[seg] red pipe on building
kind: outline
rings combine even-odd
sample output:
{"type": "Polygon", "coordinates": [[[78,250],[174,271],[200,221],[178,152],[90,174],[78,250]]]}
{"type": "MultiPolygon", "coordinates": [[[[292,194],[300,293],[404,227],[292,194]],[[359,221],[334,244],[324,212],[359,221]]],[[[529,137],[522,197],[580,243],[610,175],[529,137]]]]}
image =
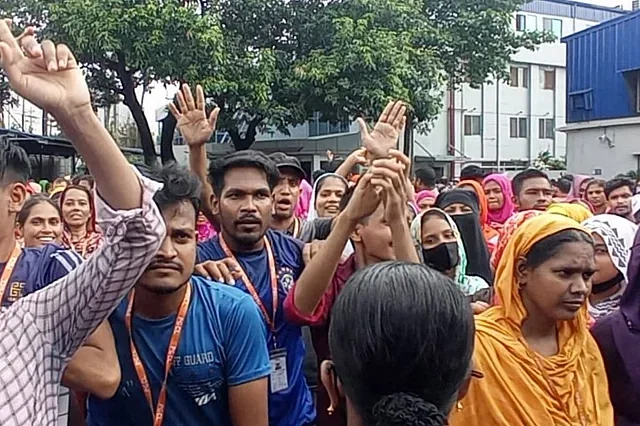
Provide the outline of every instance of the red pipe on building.
{"type": "MultiPolygon", "coordinates": [[[[449,101],[448,118],[449,130],[448,153],[455,158],[456,153],[455,122],[455,90],[453,87],[449,89],[449,101]]],[[[450,179],[455,178],[455,160],[450,161],[450,179]]]]}

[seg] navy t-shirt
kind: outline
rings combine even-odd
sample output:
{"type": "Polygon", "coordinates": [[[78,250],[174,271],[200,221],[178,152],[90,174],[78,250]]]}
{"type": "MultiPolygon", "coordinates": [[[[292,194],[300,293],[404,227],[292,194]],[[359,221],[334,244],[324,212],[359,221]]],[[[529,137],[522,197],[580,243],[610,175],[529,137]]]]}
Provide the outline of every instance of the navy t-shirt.
{"type": "MultiPolygon", "coordinates": [[[[20,298],[43,288],[63,277],[82,263],[81,257],[72,251],[64,249],[54,244],[48,244],[38,248],[24,248],[14,267],[2,298],[1,310],[5,310],[20,298]]],[[[0,275],[6,264],[2,262],[0,269],[0,275]]]]}
{"type": "MultiPolygon", "coordinates": [[[[312,397],[303,374],[303,367],[305,356],[305,348],[300,327],[285,321],[283,305],[286,296],[301,273],[304,265],[302,255],[303,243],[276,231],[268,230],[266,234],[273,248],[276,266],[278,287],[278,304],[275,324],[277,347],[286,350],[288,389],[269,394],[269,408],[270,426],[301,426],[313,422],[315,418],[315,410],[312,397]]],[[[262,302],[269,313],[273,313],[271,284],[266,249],[251,253],[235,253],[236,258],[256,288],[262,302]]],[[[220,260],[226,257],[219,243],[219,236],[198,245],[198,263],[210,260],[220,260]]],[[[248,293],[245,283],[238,280],[234,286],[248,293]]],[[[272,335],[271,330],[267,327],[268,338],[265,342],[271,350],[272,335]]]]}
{"type": "MultiPolygon", "coordinates": [[[[192,296],[178,347],[167,382],[167,402],[164,419],[166,425],[203,425],[232,426],[228,405],[228,387],[239,385],[266,377],[270,370],[268,352],[264,344],[266,330],[258,310],[251,297],[232,287],[211,282],[199,277],[192,277],[192,296]]],[[[87,424],[91,426],[152,426],[153,417],[134,367],[130,347],[129,334],[125,324],[125,315],[128,302],[126,297],[109,319],[113,331],[121,370],[121,383],[114,397],[106,401],[91,396],[89,400],[89,414],[87,424]]],[[[135,344],[150,382],[155,410],[159,392],[164,379],[166,355],[175,322],[176,314],[156,321],[136,316],[135,311],[132,323],[135,344]]]]}

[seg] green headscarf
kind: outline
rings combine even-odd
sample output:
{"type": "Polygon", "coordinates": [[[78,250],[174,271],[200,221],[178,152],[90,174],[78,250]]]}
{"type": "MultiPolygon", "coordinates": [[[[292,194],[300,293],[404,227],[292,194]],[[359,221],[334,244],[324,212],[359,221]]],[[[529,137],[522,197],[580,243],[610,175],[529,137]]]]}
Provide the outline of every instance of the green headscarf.
{"type": "Polygon", "coordinates": [[[460,233],[453,219],[445,212],[437,208],[432,208],[420,213],[413,221],[411,225],[411,234],[415,244],[420,259],[424,262],[422,251],[422,243],[421,239],[422,231],[422,220],[424,215],[429,212],[435,212],[447,221],[456,239],[458,250],[459,260],[458,264],[455,268],[455,273],[454,280],[465,295],[472,295],[482,289],[489,287],[488,283],[480,277],[466,275],[467,263],[467,257],[461,237],[460,233]]]}

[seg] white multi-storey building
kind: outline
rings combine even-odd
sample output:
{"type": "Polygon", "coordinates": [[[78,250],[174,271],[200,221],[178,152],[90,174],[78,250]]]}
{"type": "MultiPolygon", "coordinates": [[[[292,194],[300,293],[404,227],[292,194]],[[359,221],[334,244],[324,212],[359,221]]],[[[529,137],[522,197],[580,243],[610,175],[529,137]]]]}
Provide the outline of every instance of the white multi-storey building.
{"type": "Polygon", "coordinates": [[[561,38],[626,13],[620,8],[609,8],[566,0],[535,0],[522,6],[520,11],[515,14],[513,24],[516,31],[548,30],[558,38],[555,42],[544,44],[534,51],[522,50],[511,58],[510,72],[511,82],[491,82],[475,90],[466,85],[453,93],[446,93],[443,100],[443,109],[427,135],[415,134],[414,155],[418,160],[433,163],[440,173],[458,175],[461,168],[470,163],[493,169],[514,170],[526,167],[542,152],[548,151],[555,157],[564,158],[566,151],[565,134],[555,130],[565,124],[566,75],[566,46],[560,42],[561,38]]]}

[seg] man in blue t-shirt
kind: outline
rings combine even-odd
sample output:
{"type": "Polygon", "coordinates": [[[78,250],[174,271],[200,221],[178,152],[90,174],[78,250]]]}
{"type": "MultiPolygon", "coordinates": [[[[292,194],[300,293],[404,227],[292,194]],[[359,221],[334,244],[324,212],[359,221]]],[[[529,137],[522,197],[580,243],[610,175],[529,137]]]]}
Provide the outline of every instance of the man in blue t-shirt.
{"type": "Polygon", "coordinates": [[[283,304],[287,294],[300,275],[303,267],[302,249],[303,243],[269,228],[272,209],[272,191],[279,179],[279,173],[274,161],[262,153],[254,151],[241,151],[229,155],[211,164],[210,177],[214,191],[213,212],[219,219],[221,226],[220,236],[200,244],[198,252],[199,271],[209,267],[234,269],[231,273],[235,279],[235,287],[251,295],[262,314],[263,321],[267,324],[268,336],[265,342],[269,350],[271,365],[269,410],[270,426],[301,426],[313,424],[315,417],[315,410],[312,397],[303,374],[305,350],[300,327],[285,320],[283,304]]]}
{"type": "Polygon", "coordinates": [[[110,318],[122,375],[120,386],[114,397],[104,401],[90,396],[88,424],[94,426],[152,426],[154,415],[163,417],[164,425],[267,426],[267,379],[270,369],[268,353],[264,344],[266,331],[258,310],[250,296],[234,288],[191,276],[196,260],[197,237],[196,222],[199,205],[200,185],[196,178],[175,166],[164,168],[156,179],[164,182],[164,188],[153,197],[163,215],[167,228],[167,235],[155,259],[138,281],[134,290],[120,305],[110,318]]]}
{"type": "MultiPolygon", "coordinates": [[[[222,272],[227,282],[251,296],[267,327],[268,336],[262,343],[269,351],[271,369],[269,384],[269,426],[307,426],[315,421],[315,406],[303,373],[305,350],[300,327],[286,321],[283,312],[283,303],[288,292],[301,273],[303,263],[301,242],[269,229],[273,211],[273,191],[281,176],[274,161],[262,153],[248,150],[234,153],[213,163],[207,176],[205,143],[209,141],[215,129],[219,109],[215,108],[208,117],[205,112],[205,100],[202,87],[196,86],[196,100],[187,84],[177,94],[178,106],[170,104],[170,108],[177,120],[178,127],[189,147],[190,164],[203,185],[203,213],[220,224],[221,232],[217,237],[201,244],[198,249],[198,265],[195,270],[206,276],[207,268],[222,272]]],[[[214,274],[215,279],[223,276],[214,274]]]]}

